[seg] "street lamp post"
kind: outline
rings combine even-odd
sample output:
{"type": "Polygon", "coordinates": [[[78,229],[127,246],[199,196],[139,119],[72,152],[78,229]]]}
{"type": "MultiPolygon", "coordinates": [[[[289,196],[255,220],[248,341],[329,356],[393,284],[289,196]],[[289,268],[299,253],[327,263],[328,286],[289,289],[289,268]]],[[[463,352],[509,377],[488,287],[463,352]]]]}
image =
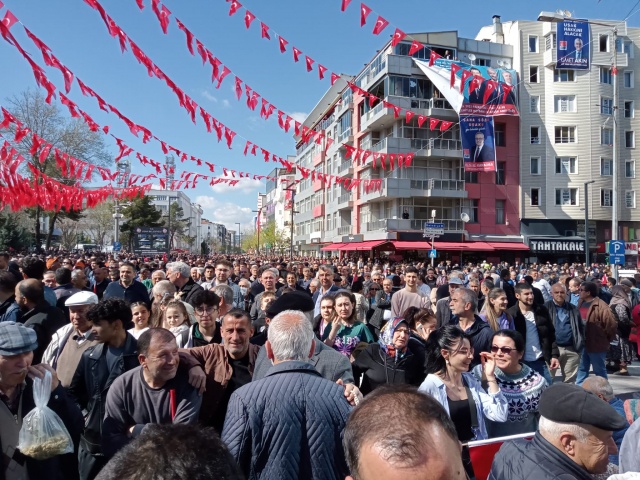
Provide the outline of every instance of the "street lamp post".
{"type": "MultiPolygon", "coordinates": [[[[435,233],[432,233],[431,238],[431,249],[435,251],[435,247],[434,243],[435,239],[435,233]]],[[[432,209],[431,214],[431,219],[432,223],[435,223],[436,211],[435,209],[432,209]]],[[[434,258],[432,255],[431,262],[431,267],[435,266],[434,265],[434,258]]]]}
{"type": "MultiPolygon", "coordinates": [[[[618,157],[618,124],[617,120],[618,108],[618,86],[617,39],[618,31],[616,25],[586,20],[586,23],[612,28],[613,46],[612,79],[613,94],[612,109],[613,124],[612,179],[612,201],[611,240],[617,240],[618,234],[618,157]]],[[[567,20],[566,16],[557,13],[545,12],[541,12],[538,17],[538,21],[557,23],[567,20]]],[[[617,265],[612,263],[611,268],[612,277],[617,280],[618,275],[617,270],[617,265]]],[[[587,225],[585,225],[585,232],[587,235],[587,225]]]]}
{"type": "Polygon", "coordinates": [[[588,186],[596,181],[592,180],[584,183],[584,191],[585,207],[584,206],[585,215],[585,266],[588,272],[590,262],[589,239],[589,205],[588,186]]]}
{"type": "Polygon", "coordinates": [[[241,228],[241,224],[238,222],[234,223],[238,226],[238,245],[237,245],[240,250],[241,248],[241,231],[240,233],[241,228]]]}
{"type": "Polygon", "coordinates": [[[259,256],[260,252],[260,239],[261,219],[261,215],[262,207],[261,207],[257,210],[252,210],[252,212],[257,213],[257,220],[256,224],[257,234],[257,253],[259,256]]]}
{"type": "Polygon", "coordinates": [[[291,207],[290,230],[290,254],[289,263],[293,263],[293,245],[294,223],[294,214],[299,213],[295,211],[295,195],[296,191],[293,185],[298,182],[293,182],[283,189],[283,190],[287,191],[291,191],[292,196],[291,197],[291,207]]]}

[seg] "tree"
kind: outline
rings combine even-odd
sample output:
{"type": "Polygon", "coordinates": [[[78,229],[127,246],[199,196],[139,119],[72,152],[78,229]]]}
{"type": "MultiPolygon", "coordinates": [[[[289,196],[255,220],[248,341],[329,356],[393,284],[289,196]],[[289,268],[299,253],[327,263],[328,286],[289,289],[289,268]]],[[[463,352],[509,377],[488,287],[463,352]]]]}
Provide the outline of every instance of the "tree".
{"type": "MultiPolygon", "coordinates": [[[[100,133],[90,131],[87,125],[80,119],[70,119],[63,117],[57,104],[47,104],[42,94],[38,91],[27,90],[7,100],[9,109],[32,132],[23,138],[16,148],[29,164],[42,173],[66,185],[77,184],[77,179],[64,177],[55,162],[53,147],[75,158],[96,165],[107,165],[112,159],[103,141],[103,137],[100,133]],[[32,155],[33,134],[37,135],[53,146],[48,156],[41,162],[39,156],[45,145],[38,147],[32,155]]],[[[50,246],[56,222],[63,217],[79,220],[79,212],[61,210],[57,211],[45,211],[40,207],[34,207],[30,213],[34,221],[35,242],[38,248],[41,244],[41,236],[40,217],[48,217],[49,222],[46,240],[46,248],[50,246]]],[[[25,165],[24,170],[29,177],[34,178],[31,172],[25,165]]],[[[43,182],[40,177],[37,182],[43,182]]]]}
{"type": "Polygon", "coordinates": [[[30,245],[32,240],[31,235],[24,227],[20,225],[19,216],[12,212],[2,211],[0,214],[0,250],[26,250],[30,245]]]}
{"type": "Polygon", "coordinates": [[[60,245],[67,250],[73,249],[78,242],[78,222],[70,218],[63,218],[58,221],[58,227],[61,231],[60,240],[60,245]]]}
{"type": "Polygon", "coordinates": [[[208,245],[207,244],[206,240],[203,240],[200,245],[200,251],[201,255],[207,255],[210,253],[210,249],[208,245]]]}
{"type": "Polygon", "coordinates": [[[129,250],[132,250],[133,236],[137,227],[156,227],[163,226],[162,216],[162,212],[155,207],[151,202],[151,197],[145,196],[136,198],[122,210],[123,217],[127,220],[120,226],[120,231],[124,234],[122,240],[126,240],[129,246],[129,250]]]}
{"type": "Polygon", "coordinates": [[[288,232],[277,227],[275,221],[271,221],[261,228],[260,239],[260,244],[264,246],[268,244],[270,245],[270,249],[275,250],[288,248],[289,244],[289,239],[288,232]]]}
{"type": "Polygon", "coordinates": [[[174,239],[177,235],[179,239],[183,240],[188,231],[190,224],[189,218],[184,218],[184,209],[176,202],[170,205],[170,206],[168,219],[164,221],[164,226],[167,226],[169,230],[169,236],[170,248],[174,248],[174,239]]]}
{"type": "Polygon", "coordinates": [[[114,227],[114,220],[113,215],[115,210],[113,201],[108,201],[96,206],[95,208],[86,210],[81,223],[81,230],[89,235],[92,242],[103,247],[107,242],[110,237],[114,227]]]}
{"type": "MultiPolygon", "coordinates": [[[[242,248],[246,251],[252,251],[257,252],[258,242],[257,232],[256,231],[252,232],[247,232],[243,233],[242,240],[242,248]]],[[[263,243],[264,240],[262,236],[262,231],[261,229],[260,243],[263,243]]]]}

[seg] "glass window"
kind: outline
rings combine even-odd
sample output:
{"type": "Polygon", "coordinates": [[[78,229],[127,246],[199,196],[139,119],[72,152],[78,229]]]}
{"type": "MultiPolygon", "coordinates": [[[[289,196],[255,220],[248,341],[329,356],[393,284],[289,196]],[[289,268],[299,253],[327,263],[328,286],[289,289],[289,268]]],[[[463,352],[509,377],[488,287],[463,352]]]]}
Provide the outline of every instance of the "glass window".
{"type": "Polygon", "coordinates": [[[612,190],[608,189],[601,189],[600,194],[600,206],[605,207],[611,207],[612,205],[612,198],[613,200],[612,190]]]}
{"type": "Polygon", "coordinates": [[[532,83],[538,83],[539,81],[539,70],[538,66],[532,65],[530,66],[529,67],[529,82],[532,83]]]}
{"type": "Polygon", "coordinates": [[[612,159],[602,158],[601,159],[601,176],[611,176],[612,174],[612,159]]]}
{"type": "Polygon", "coordinates": [[[479,66],[491,67],[491,59],[485,58],[477,58],[475,63],[479,66]]]}
{"type": "Polygon", "coordinates": [[[557,157],[556,160],[555,174],[577,174],[577,161],[575,157],[557,157]]]}
{"type": "Polygon", "coordinates": [[[541,175],[541,161],[540,157],[530,157],[530,174],[533,175],[541,175]]]}
{"type": "Polygon", "coordinates": [[[479,183],[478,182],[478,172],[471,172],[465,171],[464,174],[464,178],[466,183],[475,184],[479,183]]]}
{"type": "Polygon", "coordinates": [[[626,88],[633,88],[634,86],[634,72],[632,71],[624,71],[623,76],[623,86],[626,88]]]}
{"type": "Polygon", "coordinates": [[[469,223],[478,223],[479,216],[478,211],[479,213],[479,200],[475,199],[472,199],[463,201],[462,208],[462,212],[469,214],[469,223]]]}
{"type": "Polygon", "coordinates": [[[505,185],[505,168],[506,162],[497,162],[496,175],[496,185],[505,185]]]}
{"type": "Polygon", "coordinates": [[[628,148],[635,148],[635,138],[634,131],[625,131],[625,147],[628,148]]]}
{"type": "Polygon", "coordinates": [[[533,206],[539,206],[540,204],[540,188],[531,188],[530,193],[530,205],[533,206]]]}
{"type": "Polygon", "coordinates": [[[567,70],[562,69],[558,70],[554,70],[554,82],[571,82],[575,81],[575,71],[573,70],[567,70]]]}
{"type": "Polygon", "coordinates": [[[635,191],[630,190],[626,190],[628,191],[625,191],[625,204],[626,208],[635,208],[635,191]]]}
{"type": "Polygon", "coordinates": [[[613,143],[613,129],[611,128],[602,128],[601,131],[601,144],[603,145],[607,145],[611,146],[613,143]]]}
{"type": "Polygon", "coordinates": [[[572,112],[576,112],[576,95],[555,95],[554,98],[554,112],[557,113],[572,112]]]}
{"type": "Polygon", "coordinates": [[[545,50],[550,50],[554,48],[555,48],[556,42],[556,36],[555,32],[545,36],[545,50]]]}
{"type": "Polygon", "coordinates": [[[606,115],[611,115],[613,112],[613,98],[603,97],[601,97],[600,102],[600,113],[606,115]]]}
{"type": "Polygon", "coordinates": [[[531,126],[533,127],[530,127],[530,138],[531,144],[539,144],[541,143],[540,134],[540,127],[535,126],[531,126]]]}
{"type": "Polygon", "coordinates": [[[635,178],[635,160],[629,160],[625,161],[625,177],[628,178],[635,178]]]}
{"type": "Polygon", "coordinates": [[[555,205],[560,206],[565,206],[569,205],[573,206],[578,205],[578,188],[560,188],[555,190],[555,205]]]}
{"type": "Polygon", "coordinates": [[[532,53],[537,53],[538,51],[538,36],[531,35],[530,34],[528,38],[529,40],[529,52],[532,53]]]}
{"type": "Polygon", "coordinates": [[[600,67],[600,83],[608,84],[612,84],[612,77],[610,67],[600,67]]]}
{"type": "Polygon", "coordinates": [[[625,101],[624,104],[624,117],[627,118],[634,118],[634,101],[625,101]]]}
{"type": "Polygon", "coordinates": [[[608,52],[609,50],[609,36],[605,34],[601,34],[599,37],[599,52],[608,52]]]}
{"type": "Polygon", "coordinates": [[[506,123],[495,123],[494,130],[495,146],[506,146],[506,123]]]}
{"type": "Polygon", "coordinates": [[[503,200],[497,199],[495,205],[496,220],[496,224],[505,224],[506,222],[505,211],[505,200],[503,200]]]}
{"type": "Polygon", "coordinates": [[[531,96],[530,99],[530,113],[540,113],[540,96],[531,96]]]}
{"type": "Polygon", "coordinates": [[[555,129],[555,143],[576,143],[576,127],[571,126],[556,126],[555,129]]]}

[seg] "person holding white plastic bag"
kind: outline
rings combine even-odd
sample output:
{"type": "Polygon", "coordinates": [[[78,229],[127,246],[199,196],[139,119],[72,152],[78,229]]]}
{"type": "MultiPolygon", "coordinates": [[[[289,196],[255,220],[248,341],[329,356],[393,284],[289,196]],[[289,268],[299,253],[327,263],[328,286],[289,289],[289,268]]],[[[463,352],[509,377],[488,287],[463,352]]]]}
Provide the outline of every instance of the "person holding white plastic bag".
{"type": "Polygon", "coordinates": [[[0,479],[9,480],[28,478],[32,479],[65,480],[78,478],[77,457],[77,450],[83,419],[79,409],[59,383],[56,373],[50,366],[43,364],[32,366],[33,352],[38,346],[35,332],[21,324],[12,322],[2,322],[0,326],[0,438],[3,460],[0,464],[0,479]],[[73,444],[73,452],[38,461],[23,454],[17,447],[24,418],[35,408],[33,378],[45,379],[46,371],[51,374],[51,393],[47,407],[57,414],[69,433],[73,444]]]}

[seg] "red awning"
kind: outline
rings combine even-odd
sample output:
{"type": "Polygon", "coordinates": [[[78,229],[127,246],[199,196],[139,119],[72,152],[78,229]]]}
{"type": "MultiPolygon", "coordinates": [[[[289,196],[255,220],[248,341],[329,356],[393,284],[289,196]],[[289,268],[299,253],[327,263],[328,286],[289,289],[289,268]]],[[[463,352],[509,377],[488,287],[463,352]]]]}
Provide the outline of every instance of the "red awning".
{"type": "Polygon", "coordinates": [[[437,241],[433,243],[436,250],[451,250],[480,251],[494,251],[494,249],[489,243],[485,242],[439,242],[437,241]]]}
{"type": "Polygon", "coordinates": [[[513,242],[487,242],[496,250],[517,251],[530,250],[529,246],[523,243],[513,242]]]}
{"type": "Polygon", "coordinates": [[[431,246],[429,242],[425,241],[391,241],[397,251],[400,250],[430,250],[431,246]]]}
{"type": "Polygon", "coordinates": [[[334,243],[330,244],[321,248],[320,250],[323,251],[337,251],[341,249],[340,247],[344,245],[344,243],[334,243]]]}
{"type": "Polygon", "coordinates": [[[391,243],[386,240],[373,240],[371,241],[358,242],[344,243],[339,249],[342,251],[365,251],[370,250],[378,246],[387,243],[391,243]]]}

